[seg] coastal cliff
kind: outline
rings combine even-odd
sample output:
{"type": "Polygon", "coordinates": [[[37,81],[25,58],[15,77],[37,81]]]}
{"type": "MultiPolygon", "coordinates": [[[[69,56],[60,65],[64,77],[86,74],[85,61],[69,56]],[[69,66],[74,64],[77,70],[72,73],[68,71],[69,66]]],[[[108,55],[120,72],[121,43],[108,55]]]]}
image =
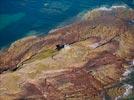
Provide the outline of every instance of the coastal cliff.
{"type": "MultiPolygon", "coordinates": [[[[82,18],[82,20],[75,22],[70,25],[64,27],[50,32],[47,36],[42,36],[38,37],[34,36],[25,38],[17,41],[14,43],[6,50],[0,54],[0,99],[3,100],[102,100],[105,98],[111,98],[105,100],[114,100],[118,97],[125,98],[124,95],[126,89],[123,84],[125,75],[123,75],[128,68],[133,68],[134,52],[134,10],[122,7],[117,8],[113,7],[106,10],[102,9],[94,10],[86,13],[82,18]],[[63,45],[64,47],[59,50],[57,49],[57,45],[63,45]]],[[[133,90],[131,94],[134,94],[133,90]]]]}

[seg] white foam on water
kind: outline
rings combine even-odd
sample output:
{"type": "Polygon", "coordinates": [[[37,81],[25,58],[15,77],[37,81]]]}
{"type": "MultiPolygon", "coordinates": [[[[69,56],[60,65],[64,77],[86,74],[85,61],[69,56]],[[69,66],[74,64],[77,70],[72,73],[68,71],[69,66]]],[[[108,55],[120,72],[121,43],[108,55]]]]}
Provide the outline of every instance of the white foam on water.
{"type": "Polygon", "coordinates": [[[132,93],[133,86],[129,84],[125,84],[124,87],[126,90],[124,94],[123,93],[123,97],[125,97],[132,93]]]}
{"type": "MultiPolygon", "coordinates": [[[[125,80],[128,78],[129,78],[129,76],[134,70],[132,67],[133,64],[134,66],[134,60],[132,60],[131,64],[127,70],[126,68],[126,71],[122,74],[123,76],[124,77],[120,78],[120,81],[125,80]]],[[[128,84],[126,84],[122,86],[126,89],[126,90],[124,94],[122,95],[124,96],[121,96],[121,98],[116,97],[116,99],[114,100],[118,100],[119,99],[120,100],[122,97],[126,97],[127,96],[132,93],[133,86],[128,84]]]]}
{"type": "Polygon", "coordinates": [[[47,33],[53,33],[61,29],[69,27],[71,25],[67,25],[63,26],[58,26],[57,28],[53,29],[52,29],[47,33]]]}
{"type": "Polygon", "coordinates": [[[126,89],[125,90],[124,94],[116,97],[115,100],[123,100],[121,99],[127,96],[132,93],[133,87],[133,86],[129,84],[125,84],[122,86],[126,89]]]}
{"type": "Polygon", "coordinates": [[[128,79],[130,74],[133,72],[134,72],[134,67],[133,69],[131,64],[129,67],[129,69],[128,67],[122,75],[123,77],[120,78],[120,81],[128,79]]]}
{"type": "Polygon", "coordinates": [[[134,68],[131,66],[134,66],[134,58],[131,62],[131,64],[127,67],[129,68],[125,69],[125,71],[122,75],[124,80],[125,79],[134,71],[134,68]]]}
{"type": "Polygon", "coordinates": [[[49,33],[53,33],[59,30],[60,29],[62,28],[56,28],[58,29],[53,29],[48,32],[49,33]]]}
{"type": "MultiPolygon", "coordinates": [[[[104,6],[97,8],[96,8],[92,10],[87,11],[83,17],[83,19],[86,19],[90,16],[91,12],[98,11],[110,11],[114,9],[121,8],[127,8],[127,5],[115,6],[116,5],[110,7],[106,7],[104,6]]],[[[130,8],[129,8],[130,10],[132,9],[130,8]]]]}
{"type": "Polygon", "coordinates": [[[127,8],[127,6],[126,5],[123,5],[119,6],[113,6],[109,8],[109,7],[102,6],[102,7],[94,9],[93,11],[111,11],[112,9],[121,8],[127,8]]]}
{"type": "Polygon", "coordinates": [[[76,15],[76,18],[80,18],[80,19],[86,14],[88,10],[85,10],[81,12],[76,15]]]}
{"type": "Polygon", "coordinates": [[[119,6],[113,6],[110,8],[127,8],[127,6],[126,5],[123,5],[119,6]]]}
{"type": "Polygon", "coordinates": [[[111,8],[103,7],[99,7],[101,8],[97,8],[93,10],[99,11],[103,10],[101,11],[105,10],[103,11],[109,11],[113,9],[111,8]]]}
{"type": "Polygon", "coordinates": [[[130,72],[134,71],[130,68],[131,69],[126,69],[126,71],[122,74],[125,78],[126,77],[130,74],[132,73],[130,72]]]}

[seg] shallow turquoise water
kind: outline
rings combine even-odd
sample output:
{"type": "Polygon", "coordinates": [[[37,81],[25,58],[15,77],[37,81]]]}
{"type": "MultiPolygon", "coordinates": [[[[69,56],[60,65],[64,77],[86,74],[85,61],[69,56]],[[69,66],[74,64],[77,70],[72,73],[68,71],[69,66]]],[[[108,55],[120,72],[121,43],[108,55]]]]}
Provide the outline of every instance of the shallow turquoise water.
{"type": "Polygon", "coordinates": [[[81,15],[81,12],[85,12],[86,10],[90,10],[95,8],[98,7],[104,6],[109,7],[113,5],[123,5],[125,4],[133,8],[134,3],[133,0],[0,0],[0,48],[4,46],[8,45],[14,41],[23,37],[34,34],[38,35],[43,34],[47,34],[50,30],[55,28],[58,26],[71,23],[73,21],[76,19],[76,16],[79,17],[78,15],[81,15]]]}
{"type": "Polygon", "coordinates": [[[13,24],[14,22],[18,21],[25,16],[25,13],[19,13],[15,14],[1,14],[0,17],[0,31],[8,26],[13,24]]]}

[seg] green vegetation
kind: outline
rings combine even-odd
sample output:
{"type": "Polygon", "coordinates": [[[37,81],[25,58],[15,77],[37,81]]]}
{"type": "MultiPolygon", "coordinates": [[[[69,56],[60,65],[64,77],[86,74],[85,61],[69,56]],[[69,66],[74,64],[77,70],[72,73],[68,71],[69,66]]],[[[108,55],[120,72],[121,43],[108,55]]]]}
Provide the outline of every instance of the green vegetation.
{"type": "Polygon", "coordinates": [[[44,59],[48,57],[50,57],[56,54],[56,50],[50,49],[46,49],[41,52],[32,57],[31,59],[25,62],[26,63],[32,62],[36,60],[40,60],[44,59]]]}
{"type": "Polygon", "coordinates": [[[49,49],[47,50],[45,50],[35,56],[35,58],[39,59],[40,60],[54,55],[55,54],[55,50],[49,49]]]}

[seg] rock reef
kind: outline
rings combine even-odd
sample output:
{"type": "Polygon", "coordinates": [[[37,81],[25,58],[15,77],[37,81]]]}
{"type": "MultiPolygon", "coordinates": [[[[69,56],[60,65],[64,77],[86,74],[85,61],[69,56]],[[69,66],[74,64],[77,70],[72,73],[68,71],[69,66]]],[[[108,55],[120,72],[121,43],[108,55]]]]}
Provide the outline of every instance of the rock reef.
{"type": "MultiPolygon", "coordinates": [[[[83,16],[82,20],[73,23],[67,26],[56,30],[46,36],[42,36],[38,37],[34,36],[25,38],[17,41],[11,45],[8,49],[0,54],[0,100],[105,100],[114,100],[118,98],[116,97],[124,98],[123,95],[126,91],[126,88],[122,86],[125,80],[121,80],[124,78],[123,74],[129,66],[130,68],[129,62],[133,61],[134,57],[134,9],[122,8],[123,7],[115,8],[113,7],[109,10],[95,10],[91,11],[83,16]],[[56,45],[66,45],[60,50],[56,50],[56,45]]],[[[134,94],[133,90],[131,94],[134,94]]],[[[133,68],[133,64],[131,67],[133,68]]]]}

